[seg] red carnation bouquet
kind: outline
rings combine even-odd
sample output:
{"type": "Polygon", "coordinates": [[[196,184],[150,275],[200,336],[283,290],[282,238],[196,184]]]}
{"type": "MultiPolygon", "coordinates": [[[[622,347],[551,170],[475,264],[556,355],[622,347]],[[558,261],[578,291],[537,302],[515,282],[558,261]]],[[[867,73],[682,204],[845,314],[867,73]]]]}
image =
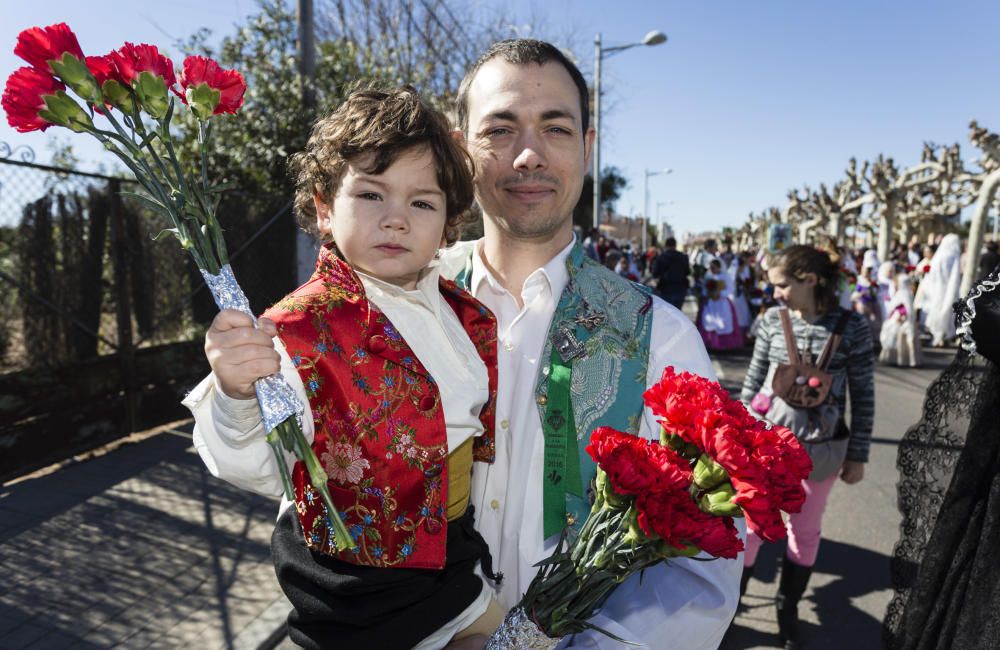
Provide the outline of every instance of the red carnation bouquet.
{"type": "MultiPolygon", "coordinates": [[[[211,183],[207,175],[206,152],[213,115],[237,113],[247,87],[240,72],[222,69],[215,61],[198,55],[185,58],[180,75],[175,74],[174,64],[153,45],[125,43],[122,47],[103,56],[85,56],[74,33],[64,22],[42,28],[36,27],[20,32],[14,52],[30,65],[14,71],[8,79],[0,102],[10,125],[20,132],[43,131],[54,125],[93,136],[129,168],[145,192],[131,195],[155,212],[167,218],[172,226],[156,236],[172,235],[192,255],[220,307],[237,309],[253,317],[248,301],[233,276],[216,211],[224,186],[211,183]],[[201,160],[200,170],[185,170],[177,158],[170,126],[177,105],[175,98],[198,119],[201,160]]],[[[270,443],[277,459],[287,497],[294,495],[282,447],[303,462],[313,484],[321,494],[339,551],[355,545],[330,499],[325,472],[302,433],[299,421],[303,409],[293,390],[279,375],[258,380],[256,389],[270,443]]]]}
{"type": "Polygon", "coordinates": [[[586,450],[598,465],[594,504],[579,534],[571,539],[566,532],[552,556],[543,562],[518,606],[511,611],[486,646],[489,650],[554,647],[561,637],[591,628],[606,633],[589,622],[614,589],[631,575],[668,559],[705,553],[713,557],[734,559],[743,548],[733,517],[745,517],[749,529],[770,542],[785,536],[781,512],[797,513],[806,499],[802,483],[813,467],[808,454],[788,429],[772,426],[752,416],[740,402],[732,400],[718,383],[668,366],[659,382],[644,393],[645,404],[658,416],[662,429],[659,443],[604,427],[594,430],[586,450]]]}

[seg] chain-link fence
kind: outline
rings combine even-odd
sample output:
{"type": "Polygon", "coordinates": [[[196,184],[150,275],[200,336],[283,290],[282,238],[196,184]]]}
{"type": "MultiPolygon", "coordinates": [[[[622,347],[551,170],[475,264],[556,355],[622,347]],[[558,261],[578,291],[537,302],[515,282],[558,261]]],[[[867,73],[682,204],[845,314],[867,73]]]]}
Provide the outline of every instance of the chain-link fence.
{"type": "MultiPolygon", "coordinates": [[[[11,399],[0,405],[0,446],[18,448],[11,440],[30,435],[35,452],[17,462],[25,470],[52,458],[52,440],[38,444],[54,428],[76,427],[77,433],[99,430],[99,435],[81,434],[65,445],[61,455],[181,415],[176,402],[208,368],[200,351],[202,334],[217,310],[194,264],[172,238],[155,243],[151,237],[170,225],[127,195],[137,188],[135,181],[39,165],[25,160],[0,159],[0,392],[11,393],[11,399]],[[108,408],[96,408],[93,402],[107,402],[108,408]]],[[[237,193],[224,201],[219,210],[235,272],[257,312],[261,311],[295,287],[295,228],[288,199],[237,193]]],[[[0,461],[0,478],[18,469],[0,461]]]]}

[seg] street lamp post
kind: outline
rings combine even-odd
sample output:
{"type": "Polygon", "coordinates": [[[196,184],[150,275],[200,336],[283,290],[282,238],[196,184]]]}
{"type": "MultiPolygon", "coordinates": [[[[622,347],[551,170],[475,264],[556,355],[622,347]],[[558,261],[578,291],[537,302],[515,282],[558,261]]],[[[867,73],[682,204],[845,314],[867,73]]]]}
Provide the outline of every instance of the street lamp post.
{"type": "MultiPolygon", "coordinates": [[[[593,148],[593,226],[596,230],[600,223],[600,128],[601,62],[604,57],[639,45],[648,46],[653,46],[661,44],[667,41],[667,36],[659,31],[651,31],[639,42],[606,48],[602,48],[601,34],[599,31],[595,36],[594,104],[594,117],[593,122],[595,133],[593,148]]],[[[648,217],[644,214],[644,219],[648,217]]]]}
{"type": "Polygon", "coordinates": [[[644,175],[644,213],[643,217],[644,221],[644,226],[642,232],[642,248],[644,252],[646,249],[646,243],[647,231],[646,224],[649,220],[649,198],[648,181],[650,176],[668,174],[672,173],[672,169],[668,168],[660,170],[645,170],[644,175]]]}

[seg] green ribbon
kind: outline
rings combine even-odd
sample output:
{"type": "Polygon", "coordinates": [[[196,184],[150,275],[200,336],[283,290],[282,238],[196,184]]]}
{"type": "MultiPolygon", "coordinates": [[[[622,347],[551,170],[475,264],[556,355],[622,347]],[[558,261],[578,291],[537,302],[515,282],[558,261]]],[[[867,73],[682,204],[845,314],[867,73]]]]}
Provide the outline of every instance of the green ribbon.
{"type": "Polygon", "coordinates": [[[572,494],[582,500],[583,494],[578,446],[570,393],[571,367],[563,362],[558,350],[553,346],[550,357],[550,368],[545,416],[542,423],[545,444],[544,457],[543,501],[543,535],[545,539],[562,531],[567,524],[567,495],[572,494]]]}

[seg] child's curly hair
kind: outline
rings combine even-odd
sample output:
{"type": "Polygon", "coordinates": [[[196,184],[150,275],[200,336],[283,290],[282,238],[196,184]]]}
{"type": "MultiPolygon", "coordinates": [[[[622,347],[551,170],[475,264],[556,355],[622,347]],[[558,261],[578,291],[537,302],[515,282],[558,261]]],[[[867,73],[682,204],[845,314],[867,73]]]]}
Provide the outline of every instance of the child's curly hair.
{"type": "Polygon", "coordinates": [[[438,183],[446,198],[445,239],[449,245],[457,240],[463,226],[476,218],[469,212],[474,198],[472,162],[468,154],[451,135],[451,129],[446,117],[423,101],[413,86],[406,85],[390,89],[364,88],[354,90],[335,111],[315,124],[304,151],[294,154],[290,159],[289,167],[296,186],[294,204],[297,221],[305,231],[318,236],[314,198],[317,193],[327,203],[331,202],[337,191],[345,166],[360,156],[374,153],[371,164],[362,171],[371,174],[381,174],[402,154],[416,147],[427,147],[434,157],[438,183]]]}

